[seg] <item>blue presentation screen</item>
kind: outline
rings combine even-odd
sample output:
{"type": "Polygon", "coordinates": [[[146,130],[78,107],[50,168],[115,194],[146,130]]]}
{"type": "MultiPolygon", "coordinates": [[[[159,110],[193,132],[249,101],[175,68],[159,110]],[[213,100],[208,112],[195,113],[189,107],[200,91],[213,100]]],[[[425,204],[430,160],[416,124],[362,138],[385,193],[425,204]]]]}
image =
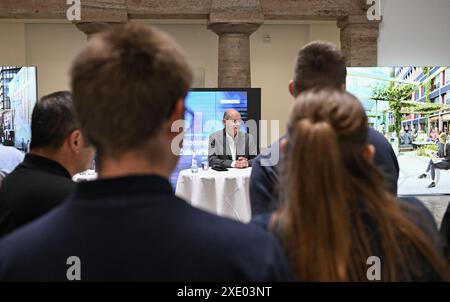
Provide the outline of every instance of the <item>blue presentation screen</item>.
{"type": "MultiPolygon", "coordinates": [[[[177,167],[172,175],[170,180],[174,188],[175,188],[179,172],[184,169],[190,169],[193,155],[194,153],[200,168],[201,162],[207,160],[208,152],[208,141],[209,135],[216,131],[223,129],[223,125],[222,121],[224,112],[229,109],[235,109],[239,111],[243,121],[247,121],[248,117],[248,95],[247,91],[190,91],[186,99],[186,108],[193,113],[186,113],[185,120],[185,125],[186,129],[180,159],[177,167]]],[[[244,128],[240,130],[246,131],[244,128]]]]}

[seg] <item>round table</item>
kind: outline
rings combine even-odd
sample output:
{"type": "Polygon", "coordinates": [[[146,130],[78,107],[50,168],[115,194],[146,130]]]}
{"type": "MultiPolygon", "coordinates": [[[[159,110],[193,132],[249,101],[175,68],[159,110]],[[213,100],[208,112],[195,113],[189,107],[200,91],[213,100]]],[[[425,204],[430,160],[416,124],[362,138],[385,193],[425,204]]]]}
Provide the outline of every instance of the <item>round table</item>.
{"type": "Polygon", "coordinates": [[[237,220],[246,223],[250,221],[251,217],[251,211],[249,193],[249,184],[251,168],[241,169],[231,168],[227,171],[220,172],[210,169],[206,171],[199,169],[197,173],[193,173],[190,169],[182,170],[179,175],[176,187],[176,195],[186,200],[194,206],[215,214],[237,220]]]}

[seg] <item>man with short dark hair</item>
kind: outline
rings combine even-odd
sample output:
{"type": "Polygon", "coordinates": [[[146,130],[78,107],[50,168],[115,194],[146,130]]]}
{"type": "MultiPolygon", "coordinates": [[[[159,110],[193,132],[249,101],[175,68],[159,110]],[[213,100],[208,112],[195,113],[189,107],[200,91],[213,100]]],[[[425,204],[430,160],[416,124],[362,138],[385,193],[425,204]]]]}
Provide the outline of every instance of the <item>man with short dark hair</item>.
{"type": "Polygon", "coordinates": [[[294,71],[294,77],[289,86],[290,93],[295,97],[299,95],[302,92],[315,87],[332,87],[338,89],[345,89],[346,76],[347,76],[346,58],[336,46],[328,42],[319,41],[315,41],[304,46],[300,51],[298,55],[296,65],[294,71]]]}
{"type": "Polygon", "coordinates": [[[72,100],[71,92],[62,91],[45,96],[35,105],[32,115],[31,128],[32,135],[30,153],[26,155],[24,161],[15,168],[2,182],[0,193],[0,236],[3,236],[43,215],[62,202],[73,190],[75,185],[71,179],[73,175],[89,168],[93,161],[94,149],[87,142],[80,130],[72,100]]]}
{"type": "Polygon", "coordinates": [[[172,142],[182,133],[178,127],[173,133],[173,125],[184,118],[185,106],[184,99],[191,83],[192,73],[181,51],[175,42],[164,33],[141,24],[130,23],[92,37],[73,63],[71,74],[75,105],[84,133],[97,148],[99,160],[99,180],[79,184],[73,196],[51,213],[0,242],[0,280],[61,281],[68,280],[97,281],[285,281],[291,278],[286,261],[277,242],[271,235],[255,227],[213,215],[193,207],[175,196],[168,179],[176,166],[179,156],[171,150],[181,146],[172,142]],[[73,268],[66,266],[75,261],[73,268]]]}
{"type": "MultiPolygon", "coordinates": [[[[308,44],[301,49],[298,55],[294,73],[294,79],[289,82],[289,90],[292,96],[296,97],[301,93],[309,89],[317,87],[330,87],[345,90],[347,73],[346,66],[346,59],[340,50],[334,45],[330,43],[321,41],[315,41],[308,44]]],[[[275,141],[265,152],[263,152],[254,160],[250,182],[250,195],[252,216],[271,212],[276,209],[278,205],[279,177],[279,141],[275,141]]],[[[397,193],[397,183],[399,175],[399,168],[397,159],[392,147],[383,135],[378,132],[373,128],[369,128],[368,139],[368,143],[373,145],[376,150],[374,164],[381,169],[386,177],[387,183],[391,192],[396,195],[397,193]]]]}

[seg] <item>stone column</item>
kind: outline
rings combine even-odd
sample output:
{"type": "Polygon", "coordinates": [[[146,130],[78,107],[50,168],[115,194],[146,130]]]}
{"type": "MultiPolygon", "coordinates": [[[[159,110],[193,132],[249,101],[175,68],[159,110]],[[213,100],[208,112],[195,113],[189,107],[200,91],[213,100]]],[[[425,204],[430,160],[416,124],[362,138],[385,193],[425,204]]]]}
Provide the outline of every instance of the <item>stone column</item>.
{"type": "Polygon", "coordinates": [[[235,0],[231,1],[215,0],[211,0],[211,6],[208,21],[208,28],[216,33],[219,37],[219,49],[218,88],[251,87],[250,54],[250,35],[259,28],[264,21],[264,17],[260,0],[235,0]]]}
{"type": "Polygon", "coordinates": [[[250,41],[249,37],[253,32],[257,30],[260,24],[243,23],[239,24],[216,23],[214,24],[209,24],[208,28],[216,33],[219,37],[219,53],[218,76],[218,88],[234,88],[251,87],[251,76],[250,53],[250,41]]]}
{"type": "Polygon", "coordinates": [[[338,27],[340,28],[341,48],[348,60],[348,66],[377,66],[377,53],[379,30],[379,25],[381,21],[369,21],[366,15],[350,15],[338,21],[338,27]]]}

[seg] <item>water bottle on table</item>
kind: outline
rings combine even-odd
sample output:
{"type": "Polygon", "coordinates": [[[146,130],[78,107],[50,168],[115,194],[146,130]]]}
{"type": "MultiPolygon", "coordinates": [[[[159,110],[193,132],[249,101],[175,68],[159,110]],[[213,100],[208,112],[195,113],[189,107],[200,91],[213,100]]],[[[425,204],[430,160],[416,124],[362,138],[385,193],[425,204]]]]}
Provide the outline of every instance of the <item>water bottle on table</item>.
{"type": "Polygon", "coordinates": [[[202,170],[207,171],[209,168],[208,157],[204,156],[201,159],[201,164],[202,170]]]}
{"type": "Polygon", "coordinates": [[[192,159],[191,168],[191,172],[193,173],[197,173],[198,171],[197,158],[196,160],[195,154],[193,154],[192,159]]]}

